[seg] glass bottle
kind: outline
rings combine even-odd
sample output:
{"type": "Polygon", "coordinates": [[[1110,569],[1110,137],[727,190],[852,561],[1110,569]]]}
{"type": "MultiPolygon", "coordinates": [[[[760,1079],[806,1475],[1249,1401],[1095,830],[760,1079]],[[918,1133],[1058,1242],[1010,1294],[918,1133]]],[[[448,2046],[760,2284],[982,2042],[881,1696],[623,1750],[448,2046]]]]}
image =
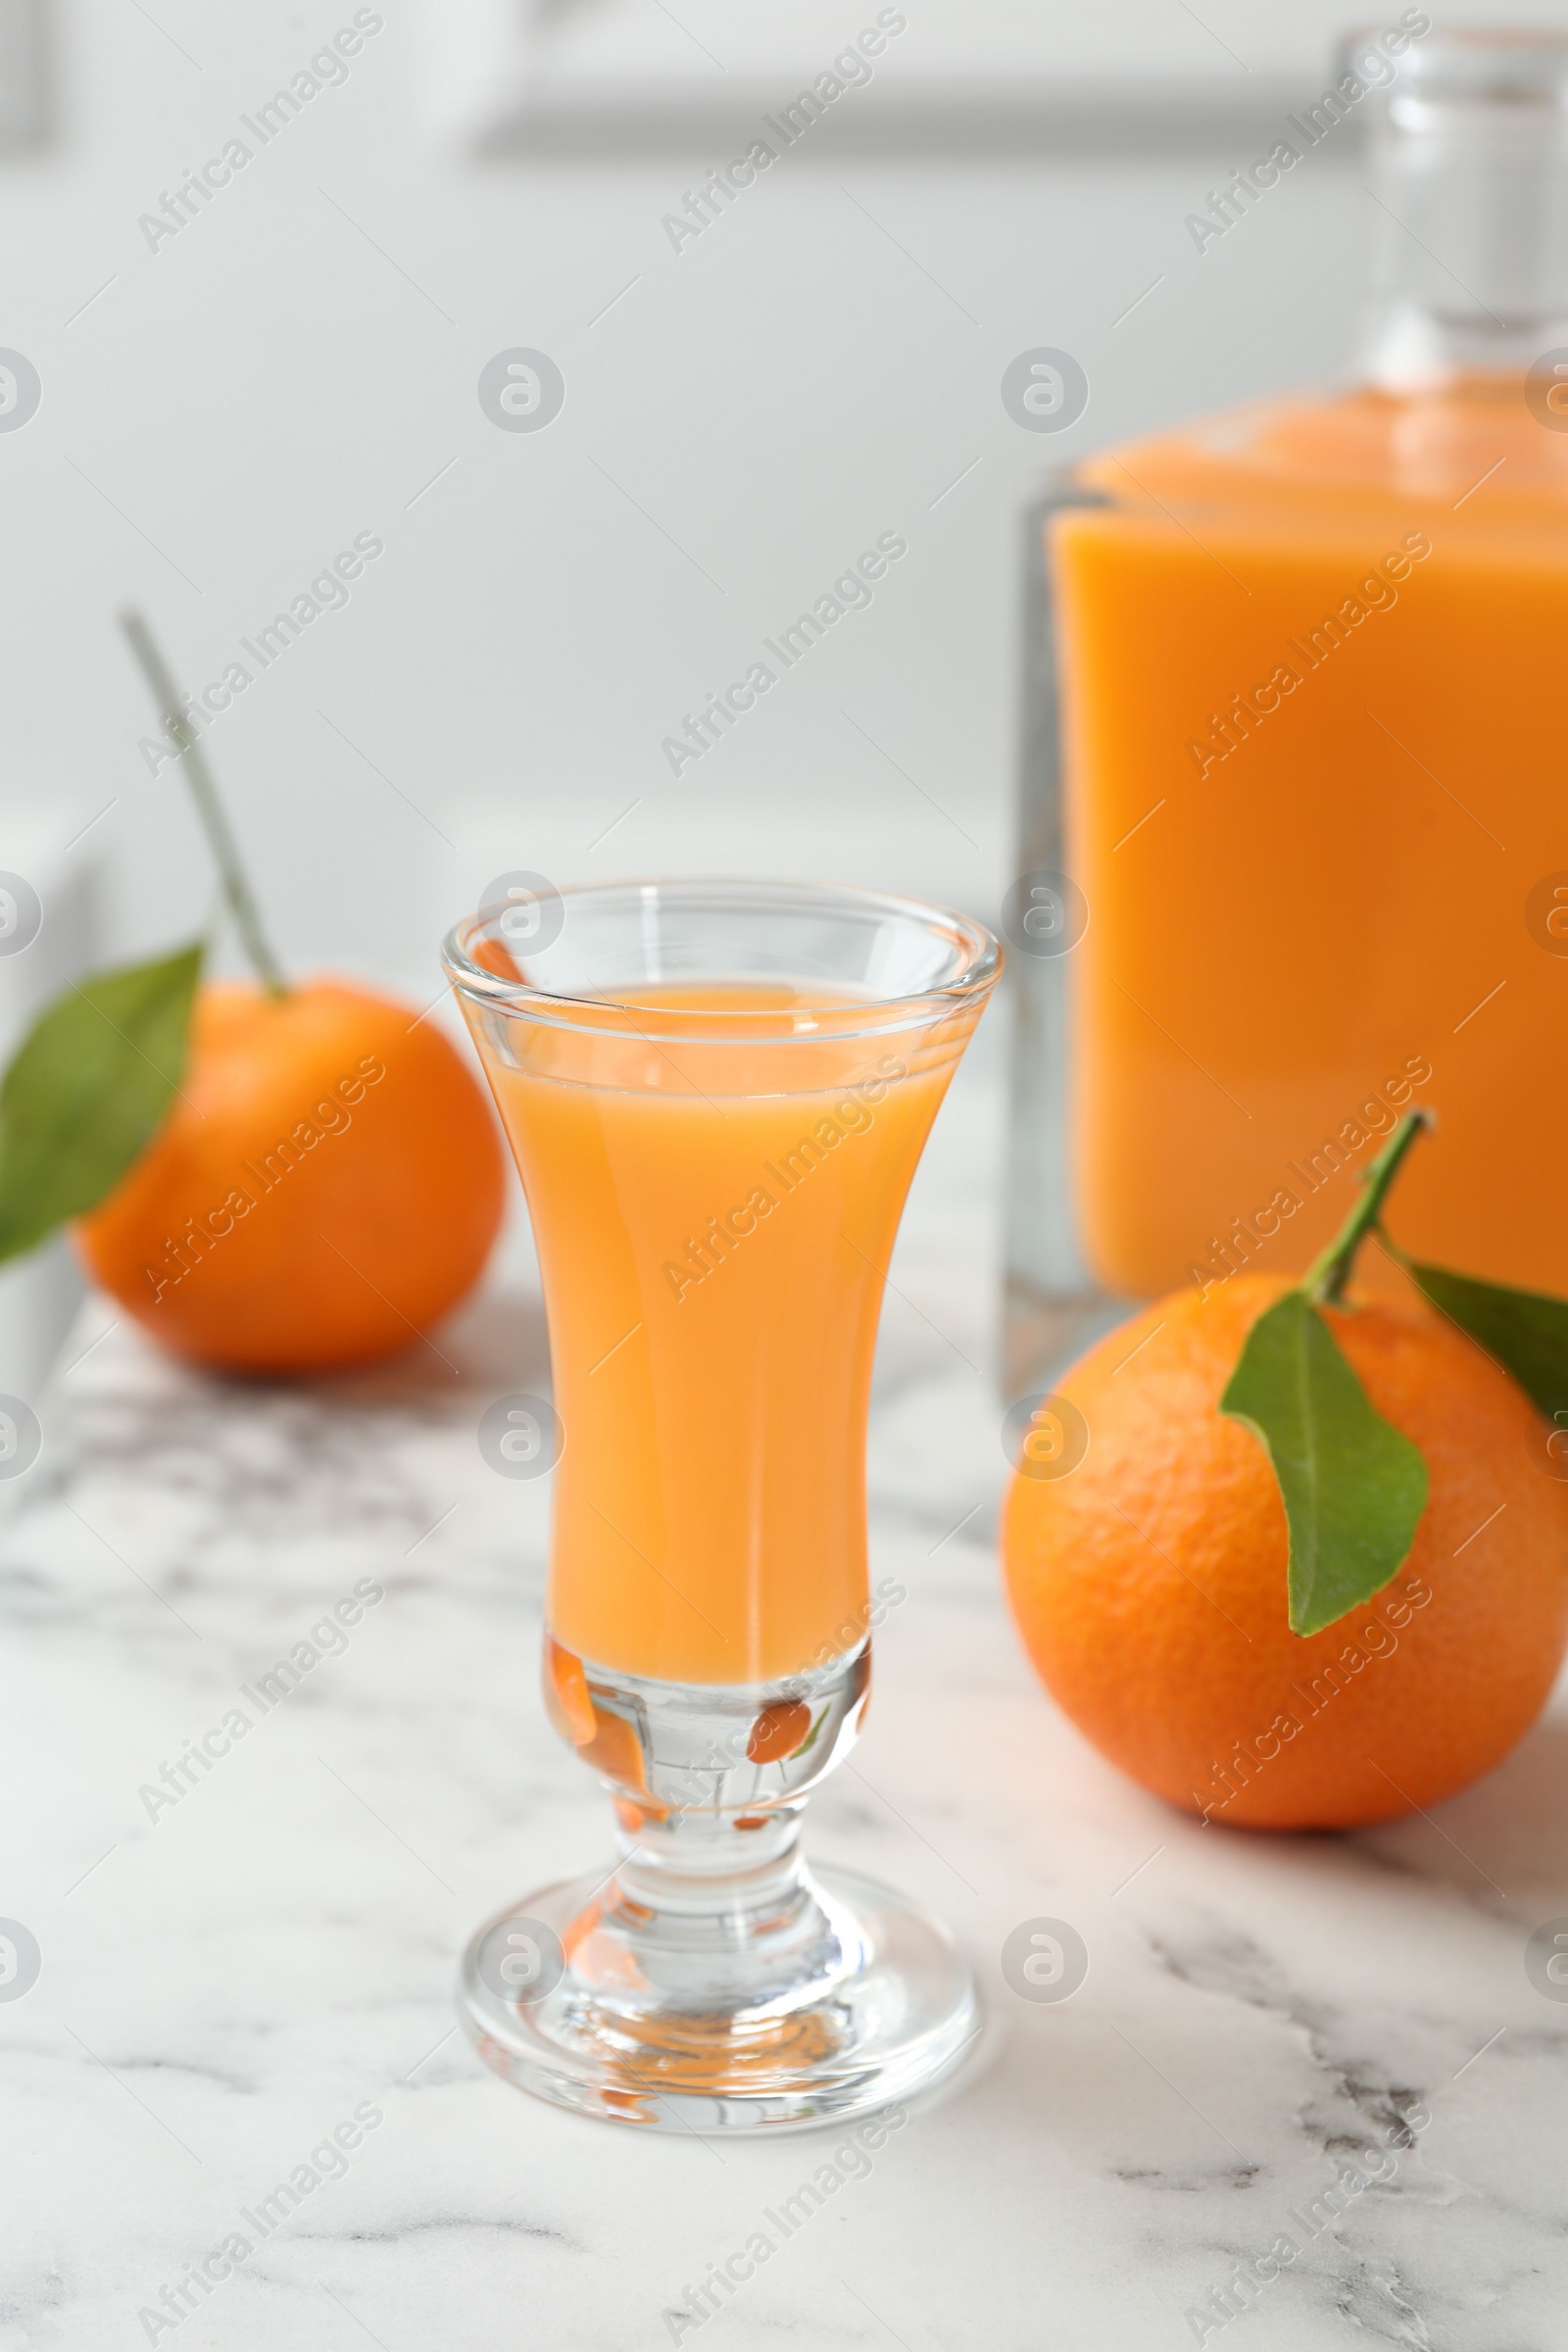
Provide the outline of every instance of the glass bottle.
{"type": "Polygon", "coordinates": [[[1007,903],[1016,1017],[1008,1254],[1008,1376],[1014,1392],[1038,1382],[1136,1300],[1192,1283],[1204,1292],[1243,1269],[1299,1270],[1341,1218],[1351,1184],[1402,1108],[1418,1099],[1440,1118],[1400,1197],[1397,1238],[1415,1253],[1523,1286],[1568,1294],[1564,1045],[1568,1017],[1568,709],[1558,683],[1568,632],[1568,35],[1426,30],[1369,71],[1365,41],[1346,52],[1368,122],[1374,295],[1364,379],[1351,390],[1279,398],[1086,460],[1051,484],[1031,514],[1019,876],[1007,903]]]}

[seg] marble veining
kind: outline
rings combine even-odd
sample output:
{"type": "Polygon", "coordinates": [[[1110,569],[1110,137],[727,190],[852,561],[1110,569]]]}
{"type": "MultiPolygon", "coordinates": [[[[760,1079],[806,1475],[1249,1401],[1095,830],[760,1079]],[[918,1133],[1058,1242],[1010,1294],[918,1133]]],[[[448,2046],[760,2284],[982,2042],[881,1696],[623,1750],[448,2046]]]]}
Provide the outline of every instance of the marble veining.
{"type": "Polygon", "coordinates": [[[537,1299],[500,1291],[380,1376],[299,1391],[208,1382],[163,1361],[94,1305],[40,1409],[45,1454],[0,1497],[0,1723],[7,1795],[1,1911],[37,1936],[43,1970],[24,1997],[0,2001],[0,2352],[173,2345],[304,2352],[534,2344],[590,2352],[682,2343],[952,2352],[1119,2352],[1227,2339],[1297,2352],[1368,2341],[1439,2352],[1561,2352],[1568,2343],[1568,2015],[1525,1976],[1527,1936],[1568,1909],[1568,1712],[1553,1712],[1497,1775],[1435,1814],[1346,1838],[1253,1837],[1175,1816],[1105,1767],[1053,1710],[1020,1658],[998,1594],[993,1544],[1004,1466],[992,1367],[1001,1102],[994,1050],[962,1072],[914,1192],[887,1303],[870,1453],[873,1570],[907,1589],[878,1636],[875,1700],[863,1744],[812,1806],[812,1850],[888,1877],[947,1912],[980,1964],[991,2019],[970,2073],[865,2152],[826,2132],[744,2145],[620,2132],[553,2113],[488,2076],[453,2025],[451,1979],[466,1933],[501,1901],[607,1850],[605,1800],[546,1727],[535,1687],[548,1494],[489,1470],[474,1432],[491,1399],[547,1378],[537,1299]],[[1043,1916],[1070,1920],[1090,1948],[1088,1981],[1059,2006],[1019,2001],[998,1965],[1006,1933],[1043,1916]],[[1287,2232],[1296,2256],[1240,2302],[1233,2282],[1287,2232]],[[202,1767],[178,1759],[238,1707],[247,1728],[202,1767]],[[764,2232],[772,2243],[745,2282],[718,2289],[713,2271],[764,2232]],[[304,1643],[317,1655],[270,1705],[258,1680],[304,1643]],[[365,1585],[377,1590],[340,1642],[313,1630],[365,1585]],[[790,2200],[825,2167],[834,2181],[792,2227],[790,2200]]]}

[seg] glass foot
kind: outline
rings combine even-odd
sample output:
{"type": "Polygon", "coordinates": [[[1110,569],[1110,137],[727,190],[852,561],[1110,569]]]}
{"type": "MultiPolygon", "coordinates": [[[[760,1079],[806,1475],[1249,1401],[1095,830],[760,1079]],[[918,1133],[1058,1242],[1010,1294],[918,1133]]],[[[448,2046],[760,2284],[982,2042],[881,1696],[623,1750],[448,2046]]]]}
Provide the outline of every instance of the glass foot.
{"type": "Polygon", "coordinates": [[[782,1874],[760,1863],[751,1889],[732,1884],[734,1936],[727,1969],[714,1949],[711,1906],[647,1905],[621,1871],[554,1885],[502,1912],[475,1936],[465,1957],[459,2000],[461,2018],[482,2058],[506,2080],[571,2110],[662,2130],[752,2132],[823,2124],[911,2097],[954,2070],[977,2040],[982,2015],[971,1973],[947,1929],[915,1906],[856,1873],[795,1867],[782,1874]]]}

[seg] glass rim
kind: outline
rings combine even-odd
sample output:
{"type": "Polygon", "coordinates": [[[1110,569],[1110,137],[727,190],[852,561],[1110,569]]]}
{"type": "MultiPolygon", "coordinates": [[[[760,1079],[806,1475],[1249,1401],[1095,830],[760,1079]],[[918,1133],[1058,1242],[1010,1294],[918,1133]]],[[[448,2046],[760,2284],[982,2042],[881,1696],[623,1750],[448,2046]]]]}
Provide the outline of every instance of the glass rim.
{"type": "MultiPolygon", "coordinates": [[[[1518,101],[1547,102],[1561,97],[1568,82],[1568,28],[1552,25],[1486,25],[1431,24],[1426,34],[1413,37],[1402,51],[1387,55],[1390,78],[1373,86],[1367,96],[1386,101],[1397,94],[1472,103],[1518,101]]],[[[1336,46],[1336,70],[1354,73],[1356,58],[1377,45],[1385,26],[1369,25],[1344,34],[1336,46]]]]}
{"type": "Polygon", "coordinates": [[[678,1006],[640,1004],[634,982],[618,995],[551,989],[525,978],[511,979],[476,961],[469,948],[498,921],[481,908],[458,921],[444,938],[440,956],[457,993],[504,1011],[584,1030],[603,1026],[603,1014],[620,1012],[644,1016],[644,1024],[671,1018],[686,1039],[734,1035],[742,1024],[777,1019],[781,1010],[819,1011],[830,1016],[803,1036],[847,1035],[862,1024],[878,1028],[957,1008],[987,994],[1000,976],[1004,960],[1001,943],[987,926],[956,909],[932,902],[847,885],[747,878],[662,875],[565,885],[555,894],[565,905],[595,900],[635,903],[656,894],[683,901],[740,902],[808,914],[844,913],[901,920],[951,938],[960,960],[949,978],[890,996],[856,997],[815,1007],[678,1006]]]}

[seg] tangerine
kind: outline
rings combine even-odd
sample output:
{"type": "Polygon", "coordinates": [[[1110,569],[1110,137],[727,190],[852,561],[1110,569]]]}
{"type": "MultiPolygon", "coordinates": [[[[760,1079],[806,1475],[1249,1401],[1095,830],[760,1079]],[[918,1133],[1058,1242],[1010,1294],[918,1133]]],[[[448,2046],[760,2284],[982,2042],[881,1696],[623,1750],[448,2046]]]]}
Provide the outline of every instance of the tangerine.
{"type": "Polygon", "coordinates": [[[1251,1325],[1291,1285],[1278,1278],[1239,1274],[1204,1299],[1196,1290],[1168,1298],[1099,1342],[1058,1383],[1089,1428],[1087,1453],[1047,1447],[1013,1479],[1004,1510],[1002,1555],[1013,1615],[1036,1668],[1064,1712],[1102,1753],[1150,1790],[1203,1817],[1262,1829],[1341,1829],[1395,1817],[1448,1797],[1502,1760],[1542,1710],[1568,1644],[1568,1488],[1554,1476],[1546,1426],[1521,1388],[1453,1326],[1413,1296],[1323,1310],[1376,1410],[1418,1445],[1428,1464],[1429,1497],[1406,1561],[1381,1592],[1309,1638],[1291,1633],[1287,1611],[1288,1521],[1271,1463],[1256,1436],[1217,1407],[1251,1325]]]}
{"type": "Polygon", "coordinates": [[[123,1177],[74,1231],[88,1274],[172,1352],[209,1366],[255,1374],[314,1372],[363,1363],[408,1347],[464,1297],[483,1267],[504,1211],[504,1161],[494,1119],[480,1086],[448,1038],[400,1003],[339,981],[317,979],[276,997],[247,983],[210,983],[196,997],[184,1074],[167,1118],[123,1177]]]}

